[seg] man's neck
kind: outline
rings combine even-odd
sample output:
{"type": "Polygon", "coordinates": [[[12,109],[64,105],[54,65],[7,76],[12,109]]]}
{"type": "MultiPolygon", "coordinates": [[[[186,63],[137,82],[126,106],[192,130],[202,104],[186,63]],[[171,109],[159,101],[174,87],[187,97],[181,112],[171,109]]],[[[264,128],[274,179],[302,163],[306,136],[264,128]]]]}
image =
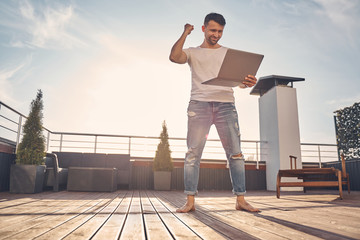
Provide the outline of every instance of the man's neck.
{"type": "Polygon", "coordinates": [[[200,46],[201,48],[205,48],[216,49],[221,47],[222,46],[217,43],[215,45],[209,44],[205,39],[202,44],[200,46]]]}

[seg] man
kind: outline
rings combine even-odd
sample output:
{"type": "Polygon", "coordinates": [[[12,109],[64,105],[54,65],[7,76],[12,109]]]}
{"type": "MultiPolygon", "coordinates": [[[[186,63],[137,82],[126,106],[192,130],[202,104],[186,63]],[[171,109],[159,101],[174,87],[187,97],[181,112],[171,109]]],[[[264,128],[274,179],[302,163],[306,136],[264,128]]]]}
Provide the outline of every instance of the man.
{"type": "MultiPolygon", "coordinates": [[[[216,127],[228,160],[233,191],[236,196],[236,209],[254,212],[260,211],[253,207],[245,201],[244,196],[245,192],[245,175],[244,158],[241,152],[240,143],[240,135],[238,123],[238,118],[234,103],[233,89],[228,87],[205,85],[201,83],[216,76],[219,70],[227,50],[227,48],[221,46],[217,42],[221,39],[226,22],[222,15],[215,13],[210,13],[205,18],[202,30],[204,33],[204,41],[199,47],[183,49],[185,41],[188,36],[194,29],[194,25],[186,24],[184,27],[184,31],[179,39],[173,46],[169,57],[172,62],[183,64],[187,62],[191,68],[192,76],[192,82],[191,97],[188,109],[188,128],[187,139],[188,151],[186,155],[184,166],[184,178],[185,192],[187,195],[187,201],[185,205],[177,210],[177,212],[187,212],[195,210],[195,197],[197,190],[201,155],[206,141],[206,137],[213,123],[216,127]]],[[[245,78],[245,82],[239,87],[243,88],[255,86],[257,80],[254,76],[249,75],[245,78]]]]}

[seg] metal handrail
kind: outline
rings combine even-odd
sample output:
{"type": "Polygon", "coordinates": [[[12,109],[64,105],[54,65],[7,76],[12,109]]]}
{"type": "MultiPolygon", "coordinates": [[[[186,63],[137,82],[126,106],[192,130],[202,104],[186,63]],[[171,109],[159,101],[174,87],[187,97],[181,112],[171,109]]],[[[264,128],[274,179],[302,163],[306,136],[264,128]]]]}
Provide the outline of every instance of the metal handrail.
{"type": "MultiPolygon", "coordinates": [[[[54,132],[44,127],[42,128],[47,132],[46,143],[46,151],[53,150],[61,151],[64,149],[83,150],[96,152],[107,151],[114,151],[123,152],[125,151],[129,154],[135,154],[140,152],[144,155],[146,151],[150,151],[145,149],[156,147],[157,143],[151,143],[150,141],[159,139],[159,137],[149,136],[120,135],[114,134],[85,133],[71,132],[54,132]],[[105,141],[101,141],[101,138],[111,138],[124,139],[126,140],[121,142],[105,141]],[[64,137],[90,137],[92,140],[82,140],[64,139],[64,137]],[[105,144],[111,145],[114,147],[101,146],[105,144]],[[83,144],[89,144],[84,146],[80,146],[83,144]],[[116,147],[116,145],[120,145],[122,147],[116,147]],[[71,142],[71,146],[67,145],[71,142]],[[123,146],[127,144],[127,148],[123,146]]],[[[336,147],[336,144],[310,143],[301,143],[301,147],[315,147],[315,149],[302,149],[301,152],[307,154],[302,154],[303,161],[307,158],[318,158],[320,168],[323,160],[326,159],[337,159],[337,150],[323,150],[327,147],[336,147]],[[324,153],[330,154],[335,152],[334,156],[324,155],[324,153]],[[310,154],[314,152],[314,156],[310,154]]],[[[263,142],[257,140],[241,140],[243,152],[245,156],[248,155],[254,159],[257,163],[257,167],[259,167],[260,156],[264,155],[266,153],[261,153],[259,144],[263,142]],[[251,146],[245,146],[242,144],[251,144],[251,146]]],[[[22,126],[22,118],[27,118],[26,116],[0,101],[0,111],[2,106],[3,106],[19,116],[19,121],[17,122],[7,117],[0,114],[0,116],[8,122],[15,123],[18,129],[15,130],[0,124],[0,127],[17,134],[16,141],[16,146],[19,144],[22,126]]],[[[204,155],[212,155],[217,160],[222,153],[221,159],[225,161],[225,157],[221,143],[219,139],[206,139],[209,143],[214,142],[218,146],[208,146],[205,148],[204,155]]],[[[178,143],[171,144],[171,148],[174,149],[173,153],[183,153],[186,151],[176,149],[179,148],[186,149],[186,138],[170,137],[168,141],[180,141],[184,143],[179,145],[178,143]]],[[[151,149],[152,154],[155,150],[151,149]]]]}
{"type": "Polygon", "coordinates": [[[323,167],[322,166],[322,159],[326,159],[324,158],[330,159],[339,160],[338,156],[337,145],[335,144],[327,144],[309,143],[302,143],[301,146],[308,146],[317,147],[317,149],[315,150],[300,150],[303,152],[317,153],[317,156],[311,156],[303,155],[302,153],[302,158],[317,158],[319,163],[319,168],[323,167]],[[327,151],[321,150],[321,147],[335,147],[336,149],[337,150],[329,151],[329,150],[327,151]],[[330,153],[337,153],[333,156],[323,155],[320,153],[325,153],[323,152],[330,153]]]}
{"type": "MultiPolygon", "coordinates": [[[[27,119],[27,116],[17,111],[1,101],[0,102],[0,110],[2,105],[3,106],[15,113],[19,115],[19,116],[27,119]]],[[[43,126],[41,127],[46,131],[51,132],[50,130],[43,126]]],[[[10,120],[11,121],[15,123],[15,124],[19,124],[17,122],[10,120]]]]}
{"type": "MultiPolygon", "coordinates": [[[[6,108],[12,112],[17,114],[19,118],[18,122],[15,121],[11,119],[0,114],[1,117],[5,119],[9,122],[13,123],[17,126],[17,130],[14,130],[9,128],[2,125],[0,125],[0,127],[4,129],[17,134],[16,139],[16,148],[15,153],[17,150],[17,148],[20,142],[20,140],[22,133],[22,123],[23,118],[27,119],[27,116],[19,112],[1,101],[0,102],[0,111],[2,106],[6,107],[6,108]]],[[[45,136],[45,138],[47,142],[47,146],[46,148],[48,152],[49,146],[49,138],[51,131],[43,126],[42,125],[42,129],[48,133],[46,138],[45,136]]]]}

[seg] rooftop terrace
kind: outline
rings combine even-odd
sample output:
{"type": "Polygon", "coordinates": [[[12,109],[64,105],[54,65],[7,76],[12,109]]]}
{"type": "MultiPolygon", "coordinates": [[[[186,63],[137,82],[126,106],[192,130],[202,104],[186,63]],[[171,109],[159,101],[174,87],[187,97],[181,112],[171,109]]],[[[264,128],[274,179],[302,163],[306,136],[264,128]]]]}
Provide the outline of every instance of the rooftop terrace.
{"type": "MultiPolygon", "coordinates": [[[[11,194],[7,192],[0,192],[0,239],[360,239],[360,192],[352,191],[359,189],[358,177],[353,179],[351,195],[344,192],[344,199],[340,201],[338,190],[320,189],[309,191],[305,194],[301,192],[282,192],[280,200],[276,198],[275,192],[265,191],[266,187],[265,175],[266,163],[260,160],[266,153],[259,152],[260,141],[242,140],[242,146],[246,160],[247,200],[256,207],[260,208],[261,213],[251,213],[235,210],[235,199],[231,192],[231,187],[225,157],[219,139],[209,140],[204,155],[206,159],[202,162],[201,177],[199,184],[200,193],[196,200],[196,212],[181,214],[174,211],[185,202],[185,196],[182,191],[183,175],[183,156],[186,150],[185,138],[170,138],[170,144],[174,155],[175,165],[172,178],[172,191],[153,191],[151,162],[159,139],[155,137],[114,135],[104,134],[54,132],[44,128],[48,152],[74,152],[95,154],[99,163],[101,153],[127,154],[131,157],[132,167],[131,187],[113,192],[80,192],[62,191],[58,192],[46,191],[36,194],[11,194]]],[[[0,153],[6,161],[13,156],[14,149],[21,138],[21,127],[26,116],[0,102],[0,130],[4,130],[0,136],[0,153]]],[[[335,144],[301,143],[303,162],[319,166],[325,162],[337,162],[337,150],[335,144]]],[[[357,163],[348,160],[350,177],[357,176],[357,163]]]]}
{"type": "Polygon", "coordinates": [[[179,191],[126,191],[122,190],[110,193],[88,192],[46,192],[28,195],[0,193],[0,239],[217,239],[360,239],[360,192],[345,193],[344,200],[338,200],[338,191],[311,191],[305,194],[299,192],[285,193],[278,200],[273,192],[261,191],[249,191],[246,199],[255,206],[261,209],[261,213],[251,213],[234,210],[235,199],[229,191],[208,191],[200,192],[196,200],[196,212],[181,214],[175,212],[176,208],[182,205],[185,200],[185,195],[179,191]]]}

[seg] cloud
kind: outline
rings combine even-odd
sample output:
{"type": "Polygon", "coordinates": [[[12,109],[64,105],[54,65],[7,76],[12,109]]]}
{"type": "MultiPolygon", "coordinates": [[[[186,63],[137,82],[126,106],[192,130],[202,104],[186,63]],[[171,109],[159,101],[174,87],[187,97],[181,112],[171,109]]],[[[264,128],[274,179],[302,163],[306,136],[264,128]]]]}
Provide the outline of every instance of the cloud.
{"type": "Polygon", "coordinates": [[[20,88],[24,85],[24,82],[28,77],[32,70],[28,67],[32,64],[33,59],[33,55],[29,54],[20,60],[16,60],[15,63],[11,63],[3,64],[0,69],[0,99],[4,102],[16,106],[20,104],[14,97],[14,93],[20,88]]]}
{"type": "Polygon", "coordinates": [[[275,11],[278,15],[270,14],[270,21],[275,25],[269,30],[282,34],[291,34],[288,36],[299,36],[299,34],[303,41],[307,39],[316,40],[320,45],[320,46],[329,42],[339,46],[340,42],[354,49],[359,49],[360,27],[360,1],[346,0],[323,0],[301,1],[275,1],[253,0],[259,7],[259,8],[270,12],[275,11]],[[305,32],[307,33],[301,36],[305,32]]]}
{"type": "Polygon", "coordinates": [[[327,101],[326,103],[331,106],[335,109],[338,110],[343,108],[352,106],[354,103],[359,102],[360,102],[360,94],[353,96],[349,96],[347,97],[334,100],[327,101]]]}
{"type": "Polygon", "coordinates": [[[321,10],[319,12],[325,15],[335,24],[340,26],[345,27],[350,23],[350,27],[354,27],[356,22],[357,13],[359,5],[358,2],[350,0],[335,0],[337,1],[331,0],[313,0],[317,3],[321,6],[322,6],[321,10]]]}
{"type": "Polygon", "coordinates": [[[12,96],[13,96],[13,85],[10,80],[13,76],[25,66],[25,63],[23,63],[19,65],[10,69],[6,69],[0,70],[0,92],[1,100],[6,103],[10,104],[15,102],[15,101],[12,96]]]}
{"type": "Polygon", "coordinates": [[[67,48],[71,48],[85,45],[86,44],[69,31],[75,18],[74,7],[71,5],[65,6],[58,4],[53,7],[48,5],[44,6],[40,5],[36,5],[36,6],[25,0],[19,3],[19,7],[16,11],[12,11],[12,13],[9,17],[13,18],[17,24],[11,23],[10,21],[6,21],[6,26],[13,30],[17,30],[17,32],[13,33],[13,38],[10,42],[10,46],[21,48],[25,47],[32,48],[62,49],[67,48]]]}
{"type": "Polygon", "coordinates": [[[321,15],[326,16],[334,26],[336,26],[338,30],[338,34],[343,33],[348,40],[352,47],[358,47],[359,35],[355,35],[359,33],[360,10],[360,6],[359,1],[347,0],[313,0],[322,7],[318,10],[318,14],[321,15]]]}

